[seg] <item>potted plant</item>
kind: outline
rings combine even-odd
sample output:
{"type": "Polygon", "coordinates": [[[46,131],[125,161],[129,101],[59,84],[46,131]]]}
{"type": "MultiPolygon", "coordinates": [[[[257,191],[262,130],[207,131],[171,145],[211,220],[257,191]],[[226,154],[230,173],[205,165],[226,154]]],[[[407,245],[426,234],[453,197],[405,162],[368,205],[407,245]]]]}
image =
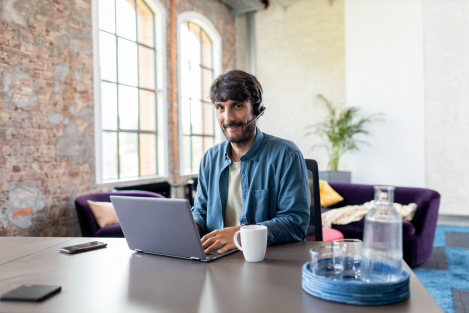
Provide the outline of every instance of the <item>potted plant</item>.
{"type": "Polygon", "coordinates": [[[312,148],[325,147],[328,152],[329,161],[328,165],[329,171],[323,171],[319,172],[320,179],[337,182],[351,182],[351,172],[345,171],[338,171],[338,167],[340,159],[347,151],[359,151],[358,144],[367,144],[367,142],[356,138],[358,134],[370,135],[365,126],[376,121],[383,121],[381,112],[360,118],[360,109],[356,107],[350,107],[343,109],[339,109],[333,105],[331,101],[319,93],[318,98],[324,102],[328,111],[328,118],[326,121],[317,123],[306,128],[311,129],[306,135],[316,134],[326,138],[329,143],[322,145],[316,145],[312,148]]]}

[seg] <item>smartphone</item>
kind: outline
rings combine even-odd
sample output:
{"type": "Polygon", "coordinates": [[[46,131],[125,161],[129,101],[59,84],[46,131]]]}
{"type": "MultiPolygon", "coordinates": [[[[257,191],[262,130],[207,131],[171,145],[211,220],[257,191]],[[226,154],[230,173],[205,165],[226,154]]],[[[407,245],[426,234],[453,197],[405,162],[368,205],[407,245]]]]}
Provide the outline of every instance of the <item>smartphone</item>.
{"type": "Polygon", "coordinates": [[[59,286],[30,285],[24,285],[0,296],[0,301],[16,301],[37,302],[41,301],[61,291],[61,287],[59,286]]]}
{"type": "Polygon", "coordinates": [[[72,254],[87,251],[106,247],[108,243],[105,243],[97,241],[92,241],[94,242],[90,242],[82,244],[71,246],[60,248],[59,252],[70,254],[72,254]]]}

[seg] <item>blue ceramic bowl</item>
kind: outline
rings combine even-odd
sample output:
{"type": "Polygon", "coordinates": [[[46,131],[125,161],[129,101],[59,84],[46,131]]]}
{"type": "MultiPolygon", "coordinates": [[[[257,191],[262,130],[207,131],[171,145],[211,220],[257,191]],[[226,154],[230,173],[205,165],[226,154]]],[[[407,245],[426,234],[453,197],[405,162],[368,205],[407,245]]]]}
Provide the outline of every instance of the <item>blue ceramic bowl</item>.
{"type": "Polygon", "coordinates": [[[399,281],[391,283],[383,283],[379,284],[362,282],[360,279],[342,280],[335,280],[312,274],[309,261],[302,266],[302,288],[308,293],[316,297],[331,301],[342,303],[360,305],[382,305],[401,301],[409,297],[410,294],[409,283],[410,274],[404,270],[402,271],[403,275],[399,281]]]}

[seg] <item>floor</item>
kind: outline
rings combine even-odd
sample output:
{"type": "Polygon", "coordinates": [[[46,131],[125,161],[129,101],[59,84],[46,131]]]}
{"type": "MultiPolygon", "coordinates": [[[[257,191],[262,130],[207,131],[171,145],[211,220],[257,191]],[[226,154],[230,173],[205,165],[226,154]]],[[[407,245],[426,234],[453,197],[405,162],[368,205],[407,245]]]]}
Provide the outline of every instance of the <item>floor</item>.
{"type": "MultiPolygon", "coordinates": [[[[454,226],[442,224],[439,219],[435,236],[433,252],[431,258],[421,265],[412,269],[414,272],[443,310],[448,313],[469,313],[469,271],[467,270],[469,259],[469,226],[454,226]]],[[[465,223],[469,224],[463,220],[460,224],[465,223]]]]}
{"type": "Polygon", "coordinates": [[[469,216],[446,215],[439,215],[438,220],[438,225],[446,225],[465,226],[469,226],[469,216]]]}

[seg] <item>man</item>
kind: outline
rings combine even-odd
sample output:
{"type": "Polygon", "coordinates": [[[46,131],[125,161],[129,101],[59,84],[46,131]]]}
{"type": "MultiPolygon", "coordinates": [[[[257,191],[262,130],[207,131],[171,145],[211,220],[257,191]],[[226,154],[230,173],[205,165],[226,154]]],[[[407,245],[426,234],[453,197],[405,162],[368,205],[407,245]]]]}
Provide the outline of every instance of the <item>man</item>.
{"type": "Polygon", "coordinates": [[[257,120],[265,111],[262,101],[262,88],[256,77],[240,70],[230,70],[220,76],[211,84],[210,97],[215,106],[217,120],[227,140],[209,149],[203,157],[200,164],[198,186],[192,213],[199,232],[203,236],[201,240],[206,254],[216,251],[220,254],[236,248],[232,238],[242,225],[253,224],[265,225],[268,229],[268,236],[267,240],[269,245],[304,240],[309,220],[310,194],[305,161],[298,147],[290,141],[262,133],[256,126],[257,120]]]}

